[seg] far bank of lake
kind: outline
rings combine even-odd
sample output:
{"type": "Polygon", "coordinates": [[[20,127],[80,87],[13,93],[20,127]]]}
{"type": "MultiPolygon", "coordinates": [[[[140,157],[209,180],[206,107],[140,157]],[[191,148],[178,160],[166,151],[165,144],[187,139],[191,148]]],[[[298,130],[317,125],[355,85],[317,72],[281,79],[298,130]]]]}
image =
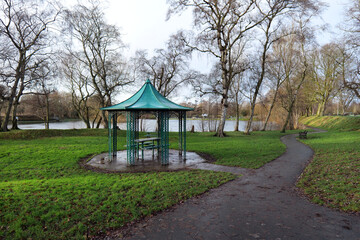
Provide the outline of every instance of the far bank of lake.
{"type": "MultiPolygon", "coordinates": [[[[187,119],[187,130],[190,131],[193,125],[196,132],[209,131],[214,131],[216,126],[219,124],[219,121],[214,120],[208,121],[210,120],[192,119],[187,119]]],[[[83,121],[79,120],[74,121],[52,122],[49,125],[50,129],[80,129],[87,128],[83,121]]],[[[154,132],[156,127],[156,119],[144,119],[141,121],[140,119],[140,130],[147,132],[154,132]]],[[[22,123],[18,125],[20,129],[43,129],[45,128],[43,123],[32,123],[26,124],[22,123]]],[[[178,120],[174,119],[170,119],[169,122],[170,122],[169,129],[172,132],[178,132],[178,120]]],[[[225,126],[225,131],[234,131],[236,121],[232,120],[227,120],[225,126]]],[[[252,125],[255,130],[259,130],[262,126],[263,123],[259,121],[255,121],[252,125]]],[[[244,131],[246,127],[247,121],[239,121],[239,131],[244,131]]],[[[269,125],[267,130],[279,130],[279,125],[272,123],[267,125],[269,125]]],[[[119,128],[125,130],[126,128],[126,123],[118,123],[119,128]]]]}

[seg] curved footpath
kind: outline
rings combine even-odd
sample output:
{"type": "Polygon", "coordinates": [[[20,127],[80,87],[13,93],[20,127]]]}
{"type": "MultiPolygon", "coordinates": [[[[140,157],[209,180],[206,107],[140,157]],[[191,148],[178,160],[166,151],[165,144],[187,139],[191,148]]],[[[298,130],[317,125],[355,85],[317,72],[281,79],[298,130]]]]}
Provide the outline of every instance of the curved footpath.
{"type": "MultiPolygon", "coordinates": [[[[256,170],[249,170],[227,167],[217,167],[223,171],[228,169],[232,172],[242,174],[243,176],[208,192],[200,197],[191,199],[182,204],[178,205],[151,218],[146,219],[123,230],[119,236],[124,233],[125,239],[279,239],[360,239],[360,216],[341,212],[313,204],[300,195],[295,185],[297,179],[313,155],[311,148],[297,141],[294,135],[287,135],[280,139],[287,147],[287,151],[277,159],[256,170]]],[[[198,168],[206,168],[212,165],[203,164],[198,168]]]]}

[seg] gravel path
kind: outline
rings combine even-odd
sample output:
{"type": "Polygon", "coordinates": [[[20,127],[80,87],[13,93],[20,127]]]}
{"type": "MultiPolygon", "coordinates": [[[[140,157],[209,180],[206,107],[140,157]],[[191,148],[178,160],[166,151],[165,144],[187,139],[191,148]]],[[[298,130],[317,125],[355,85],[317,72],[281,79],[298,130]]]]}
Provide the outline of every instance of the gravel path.
{"type": "Polygon", "coordinates": [[[125,235],[124,239],[278,239],[356,239],[360,239],[360,216],[344,213],[310,203],[306,198],[301,196],[294,186],[298,177],[304,169],[313,155],[311,148],[297,141],[294,135],[287,135],[280,139],[287,147],[287,151],[277,159],[256,170],[216,166],[209,164],[200,164],[198,168],[232,172],[236,174],[243,174],[240,178],[225,184],[197,198],[193,198],[168,210],[128,227],[117,233],[118,239],[125,235]]]}

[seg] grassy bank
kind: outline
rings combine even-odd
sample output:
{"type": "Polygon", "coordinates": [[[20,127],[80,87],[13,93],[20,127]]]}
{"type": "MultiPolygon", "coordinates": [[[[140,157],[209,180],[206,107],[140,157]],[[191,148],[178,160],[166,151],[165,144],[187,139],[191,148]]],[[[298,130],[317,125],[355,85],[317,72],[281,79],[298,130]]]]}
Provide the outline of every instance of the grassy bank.
{"type": "Polygon", "coordinates": [[[337,130],[338,131],[351,131],[360,130],[360,117],[358,116],[324,116],[320,117],[312,116],[310,117],[305,117],[300,120],[301,123],[309,126],[321,128],[333,131],[337,130]]]}
{"type": "MultiPolygon", "coordinates": [[[[152,214],[191,197],[202,193],[234,178],[232,174],[199,170],[174,172],[123,174],[105,174],[88,171],[79,167],[79,160],[85,157],[107,151],[107,131],[102,129],[96,130],[81,130],[29,130],[15,131],[0,134],[0,239],[17,239],[84,238],[118,228],[127,223],[152,214]]],[[[255,133],[250,136],[245,136],[239,133],[231,133],[229,137],[222,139],[213,137],[208,133],[202,133],[188,134],[188,149],[209,154],[216,158],[219,163],[223,162],[228,164],[252,167],[258,167],[280,155],[285,149],[279,139],[280,133],[255,133]],[[261,157],[256,156],[255,151],[262,152],[261,157]]],[[[118,144],[122,149],[125,144],[125,132],[119,131],[118,144]]],[[[171,146],[177,148],[177,133],[170,133],[171,146]]]]}
{"type": "Polygon", "coordinates": [[[328,119],[331,117],[324,117],[320,118],[315,118],[305,119],[303,122],[308,125],[316,127],[323,127],[329,130],[329,132],[310,135],[308,139],[302,141],[314,149],[315,155],[312,161],[303,173],[297,184],[312,201],[319,204],[349,212],[360,212],[360,130],[352,131],[346,131],[346,129],[359,129],[357,119],[349,117],[334,117],[334,119],[328,119]]]}

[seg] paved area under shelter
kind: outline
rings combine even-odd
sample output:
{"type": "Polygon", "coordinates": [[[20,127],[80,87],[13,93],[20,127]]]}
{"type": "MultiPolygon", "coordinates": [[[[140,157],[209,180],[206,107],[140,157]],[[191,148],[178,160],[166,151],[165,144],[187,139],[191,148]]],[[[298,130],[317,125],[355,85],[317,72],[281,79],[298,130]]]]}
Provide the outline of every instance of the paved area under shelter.
{"type": "Polygon", "coordinates": [[[128,166],[126,158],[127,158],[127,154],[126,150],[117,152],[117,156],[110,162],[108,153],[103,153],[95,156],[86,163],[93,167],[102,169],[110,171],[123,172],[138,172],[161,171],[171,171],[178,170],[195,167],[198,163],[199,164],[206,162],[206,160],[194,152],[186,152],[186,160],[184,161],[177,150],[169,149],[169,165],[161,165],[160,160],[158,160],[156,150],[154,159],[152,155],[152,150],[144,150],[144,161],[141,157],[141,150],[139,154],[140,159],[136,160],[134,166],[128,166]]]}

